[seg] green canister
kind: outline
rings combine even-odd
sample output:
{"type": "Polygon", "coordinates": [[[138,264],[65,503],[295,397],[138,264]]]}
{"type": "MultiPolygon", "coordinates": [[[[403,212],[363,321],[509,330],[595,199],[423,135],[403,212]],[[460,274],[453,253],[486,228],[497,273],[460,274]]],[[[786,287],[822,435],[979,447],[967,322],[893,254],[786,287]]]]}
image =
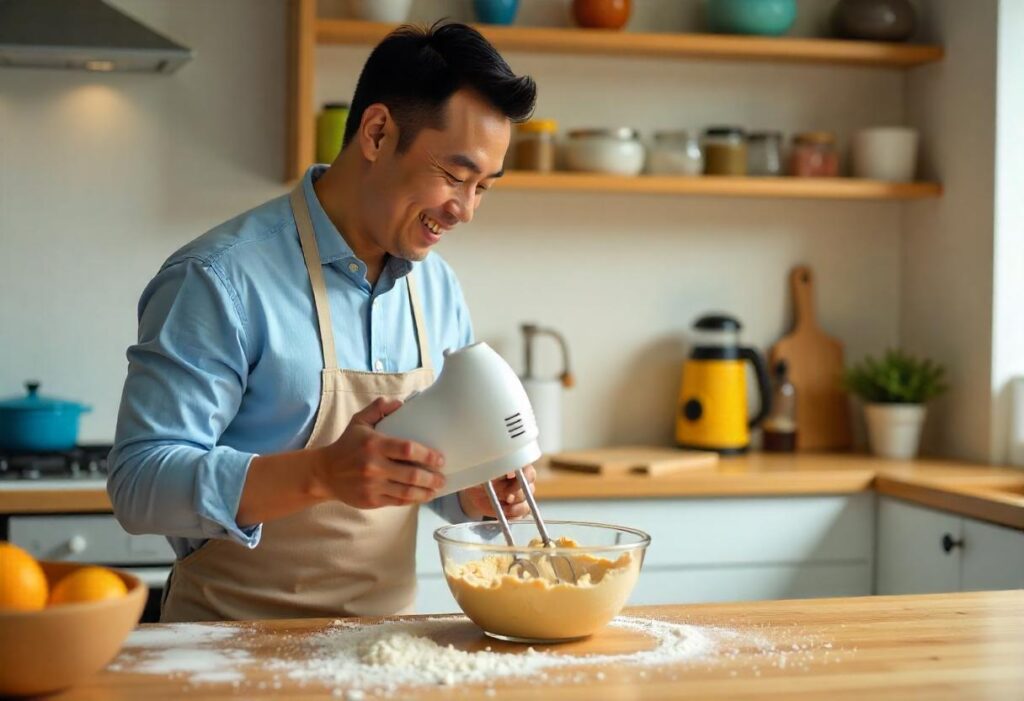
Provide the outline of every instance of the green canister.
{"type": "Polygon", "coordinates": [[[316,162],[331,164],[341,149],[346,122],[349,112],[349,103],[336,102],[324,103],[323,108],[317,118],[317,131],[316,162]]]}

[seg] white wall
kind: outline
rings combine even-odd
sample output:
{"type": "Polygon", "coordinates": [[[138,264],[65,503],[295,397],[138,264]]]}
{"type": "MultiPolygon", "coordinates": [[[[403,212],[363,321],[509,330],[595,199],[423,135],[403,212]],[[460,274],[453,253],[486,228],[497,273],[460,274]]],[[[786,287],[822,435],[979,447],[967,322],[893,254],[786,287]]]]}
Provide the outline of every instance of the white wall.
{"type": "MultiPolygon", "coordinates": [[[[173,76],[106,75],[20,70],[0,70],[0,396],[14,394],[25,377],[40,377],[52,393],[90,401],[97,409],[83,424],[83,439],[110,440],[128,347],[135,334],[135,304],[142,287],[169,252],[222,220],[283,191],[284,10],[282,0],[117,0],[117,4],[198,51],[198,58],[173,76]]],[[[462,279],[480,336],[520,364],[518,324],[528,319],[557,327],[568,336],[579,386],[567,396],[566,443],[569,447],[613,442],[670,440],[683,333],[695,317],[706,310],[726,309],[745,321],[745,339],[764,348],[788,329],[787,269],[806,261],[817,271],[819,317],[828,330],[845,341],[851,359],[896,343],[900,338],[902,204],[500,192],[491,193],[474,222],[441,246],[462,279]]],[[[535,74],[541,87],[539,113],[559,119],[563,127],[625,123],[645,130],[727,121],[753,128],[834,128],[844,136],[858,126],[904,121],[906,77],[898,71],[818,67],[508,55],[514,69],[535,74]]],[[[349,98],[366,49],[334,47],[317,50],[317,100],[349,98]]],[[[696,4],[641,0],[633,28],[691,26],[696,4]]],[[[799,30],[816,29],[830,3],[803,3],[799,30]]],[[[555,3],[525,2],[526,19],[555,3]]],[[[467,3],[451,2],[449,14],[466,18],[467,3]]],[[[417,3],[416,12],[435,13],[437,1],[417,3]]],[[[554,365],[545,347],[543,366],[554,365]]]]}
{"type": "MultiPolygon", "coordinates": [[[[900,203],[773,201],[614,195],[501,192],[500,187],[485,200],[472,225],[442,244],[440,251],[456,267],[466,291],[479,334],[517,364],[522,363],[518,323],[531,320],[558,328],[567,335],[578,386],[566,395],[565,440],[567,447],[628,441],[671,442],[684,331],[703,312],[724,308],[745,323],[744,338],[764,349],[788,330],[787,272],[796,262],[808,262],[818,274],[820,319],[829,332],[844,340],[851,359],[898,342],[900,203]]],[[[561,132],[575,127],[629,125],[648,135],[656,129],[695,128],[722,122],[791,132],[815,128],[835,129],[843,138],[860,126],[903,122],[905,75],[898,71],[763,64],[534,55],[509,51],[506,56],[515,71],[533,75],[540,86],[537,116],[557,118],[561,132]]],[[[369,47],[329,47],[317,50],[316,103],[349,99],[369,47]]],[[[639,2],[630,29],[693,30],[698,3],[655,2],[639,2]]],[[[556,25],[563,21],[567,2],[522,2],[522,21],[556,25]]],[[[456,20],[473,18],[464,4],[437,1],[414,6],[414,19],[429,20],[447,6],[456,20]]],[[[816,32],[828,3],[806,3],[796,32],[816,32]]],[[[554,344],[541,349],[545,370],[556,370],[554,344]]],[[[338,11],[338,3],[323,2],[321,12],[338,11]]]]}
{"type": "Polygon", "coordinates": [[[994,460],[1002,460],[1008,456],[1011,413],[1009,382],[1012,377],[1024,374],[1024,196],[1024,143],[1019,135],[1024,120],[1024,4],[1018,0],[999,0],[996,133],[998,146],[996,155],[993,332],[991,391],[994,420],[991,431],[991,453],[994,460]]]}
{"type": "Polygon", "coordinates": [[[926,34],[946,47],[945,61],[916,69],[908,75],[908,122],[921,130],[925,150],[923,161],[924,174],[942,181],[946,190],[941,200],[909,204],[906,211],[902,274],[901,344],[910,351],[936,358],[948,367],[951,392],[932,405],[925,433],[926,449],[942,454],[981,460],[989,459],[994,422],[992,413],[993,301],[993,229],[997,13],[997,0],[934,0],[926,17],[926,34]]]}
{"type": "Polygon", "coordinates": [[[143,287],[170,252],[223,219],[282,192],[284,71],[284,3],[243,0],[135,0],[116,4],[197,51],[197,57],[173,76],[93,73],[0,68],[0,397],[19,393],[25,378],[40,378],[45,393],[89,402],[96,410],[83,421],[82,439],[110,441],[126,366],[125,351],[136,334],[135,305],[143,287]]]}

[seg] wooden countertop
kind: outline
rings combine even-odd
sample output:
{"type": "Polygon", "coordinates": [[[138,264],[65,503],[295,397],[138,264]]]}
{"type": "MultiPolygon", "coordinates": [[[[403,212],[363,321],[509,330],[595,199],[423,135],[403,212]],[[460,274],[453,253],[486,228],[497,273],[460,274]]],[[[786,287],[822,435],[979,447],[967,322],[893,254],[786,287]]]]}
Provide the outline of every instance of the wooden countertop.
{"type": "Polygon", "coordinates": [[[0,514],[65,513],[110,513],[112,509],[111,503],[105,489],[100,487],[90,488],[63,489],[55,488],[27,488],[9,489],[6,484],[0,483],[0,514]]]}
{"type": "MultiPolygon", "coordinates": [[[[715,469],[682,472],[654,478],[634,475],[610,477],[551,470],[541,466],[536,493],[540,500],[768,496],[851,493],[871,490],[942,510],[1024,530],[1024,470],[957,461],[922,459],[907,461],[893,461],[862,454],[810,453],[790,454],[753,453],[745,456],[723,458],[715,469]]],[[[0,484],[0,514],[75,512],[110,512],[110,504],[103,489],[73,491],[24,489],[6,492],[0,484]]]]}
{"type": "Polygon", "coordinates": [[[871,455],[848,453],[806,453],[784,454],[753,453],[743,456],[722,458],[715,469],[685,471],[653,478],[639,475],[601,476],[540,468],[536,493],[539,499],[587,499],[776,496],[850,493],[870,490],[934,508],[1024,530],[1024,470],[962,461],[923,459],[904,461],[882,459],[871,455]]]}
{"type": "MultiPolygon", "coordinates": [[[[876,597],[631,608],[625,614],[692,625],[723,628],[740,633],[740,640],[696,659],[643,668],[624,663],[571,667],[575,655],[632,653],[652,647],[653,640],[612,627],[587,640],[557,647],[557,654],[565,656],[565,665],[522,679],[497,679],[490,694],[484,684],[448,687],[436,685],[400,688],[389,699],[504,699],[508,701],[619,699],[829,699],[1021,699],[1024,689],[1024,591],[876,597]],[[752,636],[771,642],[771,652],[749,642],[752,636]]],[[[105,670],[70,690],[49,698],[55,701],[276,698],[334,700],[346,697],[346,689],[311,679],[302,684],[260,662],[276,656],[302,660],[302,637],[324,630],[328,619],[242,623],[247,632],[211,644],[212,649],[225,653],[245,649],[255,659],[237,688],[226,682],[197,682],[184,675],[134,673],[125,652],[114,662],[119,671],[105,670]]],[[[523,647],[489,640],[467,620],[459,618],[435,641],[473,652],[489,645],[502,654],[527,654],[523,647]]],[[[166,626],[144,626],[157,631],[166,626]]]]}

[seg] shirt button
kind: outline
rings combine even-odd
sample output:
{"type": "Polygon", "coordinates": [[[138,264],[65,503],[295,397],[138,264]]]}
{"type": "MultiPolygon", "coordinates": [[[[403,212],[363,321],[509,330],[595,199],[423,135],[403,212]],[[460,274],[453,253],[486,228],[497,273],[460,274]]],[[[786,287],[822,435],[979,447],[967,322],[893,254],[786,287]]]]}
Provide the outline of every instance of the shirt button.
{"type": "Polygon", "coordinates": [[[358,264],[354,263],[350,263],[348,267],[351,272],[354,273],[358,272],[359,268],[358,264]]]}
{"type": "Polygon", "coordinates": [[[377,360],[374,365],[375,371],[380,372],[384,370],[384,365],[382,361],[381,360],[377,360]]]}

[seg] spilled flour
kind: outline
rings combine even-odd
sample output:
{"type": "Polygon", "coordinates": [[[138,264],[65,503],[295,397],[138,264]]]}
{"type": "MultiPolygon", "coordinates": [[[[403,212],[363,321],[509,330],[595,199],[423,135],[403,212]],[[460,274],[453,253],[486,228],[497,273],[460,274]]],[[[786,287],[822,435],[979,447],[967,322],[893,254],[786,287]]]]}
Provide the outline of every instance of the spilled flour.
{"type": "Polygon", "coordinates": [[[613,664],[648,666],[683,662],[709,655],[715,648],[715,639],[707,629],[640,618],[620,617],[612,621],[611,626],[633,630],[653,637],[657,641],[652,650],[618,655],[573,655],[537,651],[531,647],[518,654],[489,651],[466,652],[451,645],[443,646],[426,636],[438,636],[451,627],[452,619],[430,619],[412,622],[388,622],[374,626],[360,626],[337,622],[333,629],[311,637],[301,662],[286,662],[280,667],[291,679],[324,681],[341,686],[375,687],[403,685],[484,683],[498,678],[530,676],[555,667],[589,667],[613,664]]]}
{"type": "Polygon", "coordinates": [[[107,671],[167,675],[191,685],[228,684],[238,689],[275,689],[315,685],[332,690],[335,696],[361,700],[368,693],[390,697],[402,687],[484,685],[489,696],[496,681],[513,678],[519,684],[581,681],[587,678],[604,680],[604,667],[632,670],[642,678],[659,668],[681,673],[686,665],[709,666],[742,658],[756,677],[762,667],[806,668],[812,647],[828,654],[829,645],[779,643],[757,633],[624,616],[616,617],[608,626],[643,642],[646,650],[620,654],[575,654],[552,647],[543,651],[502,645],[503,653],[487,648],[471,652],[434,641],[466,632],[467,620],[460,615],[364,625],[337,620],[319,632],[299,635],[280,633],[269,639],[275,644],[268,650],[268,636],[256,628],[222,624],[180,624],[136,631],[127,639],[123,651],[107,671]],[[263,681],[246,681],[246,672],[258,664],[263,681]]]}
{"type": "Polygon", "coordinates": [[[182,623],[160,628],[149,628],[137,629],[130,634],[123,645],[126,649],[144,648],[180,648],[216,642],[238,636],[241,630],[236,626],[231,625],[182,623]]]}
{"type": "Polygon", "coordinates": [[[119,657],[107,669],[111,671],[166,675],[177,678],[186,677],[191,683],[216,682],[240,682],[245,678],[244,667],[253,661],[248,650],[226,647],[224,641],[244,636],[243,629],[234,625],[184,623],[159,628],[134,630],[126,639],[119,657]]]}

